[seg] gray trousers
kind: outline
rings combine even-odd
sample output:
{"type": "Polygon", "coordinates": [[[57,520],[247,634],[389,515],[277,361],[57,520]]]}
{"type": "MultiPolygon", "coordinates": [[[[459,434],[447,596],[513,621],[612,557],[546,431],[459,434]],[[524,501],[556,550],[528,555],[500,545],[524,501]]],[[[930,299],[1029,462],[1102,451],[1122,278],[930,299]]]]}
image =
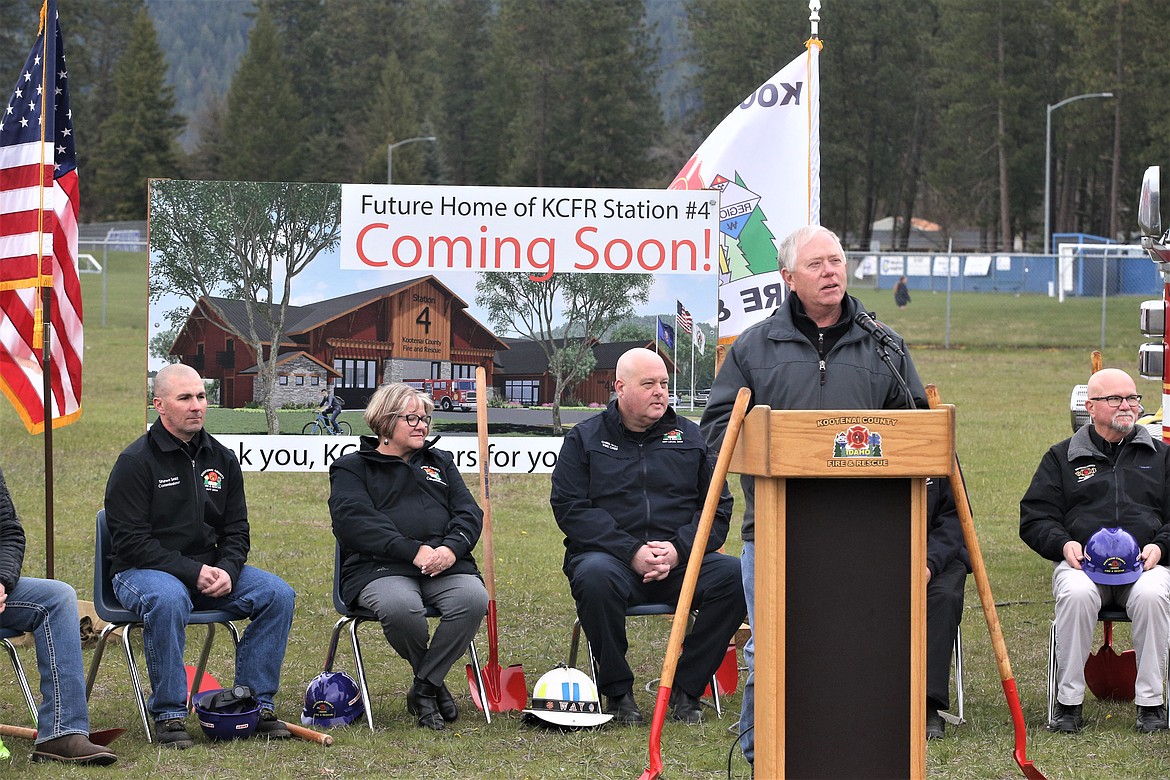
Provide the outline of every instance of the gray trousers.
{"type": "Polygon", "coordinates": [[[1164,704],[1164,681],[1167,670],[1167,654],[1170,647],[1170,570],[1160,564],[1143,573],[1132,585],[1116,586],[1097,585],[1081,570],[1075,569],[1063,561],[1055,565],[1052,588],[1056,603],[1057,660],[1059,669],[1057,700],[1064,705],[1075,705],[1083,702],[1086,687],[1084,667],[1091,649],[1098,612],[1101,607],[1124,608],[1130,617],[1137,664],[1137,676],[1135,684],[1135,704],[1143,706],[1155,706],[1164,704]]]}
{"type": "Polygon", "coordinates": [[[358,603],[376,614],[389,643],[398,654],[409,662],[416,678],[440,686],[453,665],[466,651],[485,616],[488,598],[485,586],[478,576],[467,574],[449,574],[435,577],[386,576],[369,583],[359,594],[358,603]],[[440,613],[440,621],[431,638],[426,616],[426,606],[434,607],[440,613]]]}

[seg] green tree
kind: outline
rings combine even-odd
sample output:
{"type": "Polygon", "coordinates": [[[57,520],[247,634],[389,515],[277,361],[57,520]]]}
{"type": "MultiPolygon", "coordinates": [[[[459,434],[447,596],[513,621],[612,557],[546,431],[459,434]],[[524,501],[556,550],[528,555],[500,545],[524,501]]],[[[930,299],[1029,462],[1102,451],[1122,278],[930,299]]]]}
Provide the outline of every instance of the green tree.
{"type": "Polygon", "coordinates": [[[101,127],[100,139],[92,165],[92,176],[88,197],[103,218],[118,220],[140,220],[146,217],[146,180],[152,177],[173,177],[179,174],[179,152],[177,138],[186,121],[174,111],[173,89],[164,83],[165,64],[149,14],[142,8],[135,18],[126,50],[114,68],[113,94],[110,98],[111,109],[101,127]]]}
{"type": "Polygon", "coordinates": [[[435,124],[444,152],[444,168],[452,184],[463,185],[496,183],[492,136],[492,111],[487,99],[490,94],[486,66],[486,54],[488,50],[492,0],[444,0],[435,11],[438,18],[437,43],[439,83],[435,114],[444,118],[435,124]]]}
{"type": "Polygon", "coordinates": [[[272,389],[276,383],[277,348],[283,338],[293,281],[319,254],[337,247],[340,233],[340,186],[284,183],[214,182],[196,186],[180,181],[154,182],[151,189],[151,256],[150,297],[153,302],[170,293],[210,307],[233,334],[249,345],[257,358],[260,391],[258,401],[264,405],[269,433],[280,433],[272,389]],[[247,302],[245,323],[232,322],[215,308],[214,296],[247,302]]]}
{"type": "Polygon", "coordinates": [[[660,105],[654,92],[654,48],[645,31],[641,0],[621,0],[600,4],[577,0],[506,0],[501,3],[488,64],[496,114],[488,123],[500,128],[497,167],[500,183],[538,186],[623,187],[662,182],[663,174],[652,167],[650,151],[662,125],[660,105]],[[548,23],[533,24],[535,18],[548,23]]]}
{"type": "Polygon", "coordinates": [[[514,332],[539,344],[548,360],[548,369],[554,380],[554,392],[552,400],[553,434],[563,433],[559,408],[565,391],[584,378],[594,367],[593,344],[612,328],[632,315],[636,304],[647,302],[653,282],[652,276],[637,274],[554,274],[548,281],[536,282],[524,273],[481,273],[476,286],[476,303],[488,310],[490,323],[500,332],[514,332]]]}
{"type": "Polygon", "coordinates": [[[291,74],[282,51],[282,45],[270,12],[262,5],[250,34],[248,48],[234,77],[227,98],[227,108],[222,127],[223,143],[221,168],[218,172],[220,178],[243,181],[296,181],[302,179],[307,164],[304,155],[306,125],[304,107],[294,91],[291,74]]]}

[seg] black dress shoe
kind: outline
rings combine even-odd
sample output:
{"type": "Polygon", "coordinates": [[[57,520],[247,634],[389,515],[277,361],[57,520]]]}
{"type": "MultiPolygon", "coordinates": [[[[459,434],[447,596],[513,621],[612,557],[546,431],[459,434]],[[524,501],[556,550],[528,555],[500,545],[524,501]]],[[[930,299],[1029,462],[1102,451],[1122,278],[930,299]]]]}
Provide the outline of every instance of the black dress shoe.
{"type": "Polygon", "coordinates": [[[449,722],[453,722],[457,720],[459,711],[453,696],[445,684],[443,684],[437,687],[436,700],[441,715],[444,721],[449,722]]]}
{"type": "Polygon", "coordinates": [[[945,722],[940,713],[937,709],[928,708],[926,715],[926,740],[942,739],[945,735],[945,722]]]}
{"type": "Polygon", "coordinates": [[[671,709],[670,718],[674,721],[690,724],[698,724],[703,722],[702,706],[699,699],[679,689],[673,689],[669,701],[671,709]]]}
{"type": "Polygon", "coordinates": [[[617,696],[607,696],[605,713],[614,715],[614,722],[626,725],[641,725],[644,721],[642,714],[638,707],[631,691],[617,696]]]}
{"type": "Polygon", "coordinates": [[[1150,733],[1168,728],[1167,708],[1163,705],[1151,706],[1138,705],[1136,727],[1139,732],[1150,733]]]}
{"type": "Polygon", "coordinates": [[[440,712],[437,700],[438,687],[426,681],[416,678],[407,694],[407,709],[409,713],[418,717],[418,726],[435,730],[444,730],[446,724],[440,712]]]}
{"type": "Polygon", "coordinates": [[[1053,717],[1048,726],[1048,730],[1065,733],[1079,733],[1083,728],[1082,705],[1066,705],[1056,701],[1054,705],[1053,717]]]}

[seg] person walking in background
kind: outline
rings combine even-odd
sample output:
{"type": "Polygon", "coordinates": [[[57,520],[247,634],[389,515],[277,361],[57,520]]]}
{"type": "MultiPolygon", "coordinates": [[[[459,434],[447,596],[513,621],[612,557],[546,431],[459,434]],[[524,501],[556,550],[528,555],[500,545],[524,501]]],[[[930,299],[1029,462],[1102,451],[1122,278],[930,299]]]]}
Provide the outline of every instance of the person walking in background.
{"type": "Polygon", "coordinates": [[[466,487],[450,453],[437,449],[427,439],[434,401],[408,385],[399,383],[379,386],[366,407],[364,420],[374,435],[361,437],[361,447],[331,464],[329,507],[335,536],[341,552],[341,594],[346,604],[365,608],[377,614],[388,642],[412,667],[415,679],[407,695],[407,710],[418,717],[418,726],[441,731],[458,717],[458,707],[444,680],[456,660],[464,653],[486,615],[488,595],[471,553],[482,531],[483,512],[466,487]],[[429,636],[426,609],[437,608],[441,618],[433,636],[429,636]]]}
{"type": "Polygon", "coordinates": [[[148,706],[156,725],[158,742],[165,747],[187,749],[194,744],[185,726],[188,694],[183,654],[190,611],[203,609],[224,610],[251,619],[236,650],[235,685],[249,686],[262,706],[256,733],[271,739],[292,736],[273,710],[293,616],[295,593],[280,577],[245,564],[250,550],[250,533],[241,467],[234,454],[203,430],[207,400],[204,380],[189,365],[169,364],[155,377],[153,405],[159,417],[147,432],[121,453],[106,484],[105,507],[112,543],[113,589],[122,606],[142,617],[144,644],[152,690],[148,706]]]}
{"type": "MultiPolygon", "coordinates": [[[[909,399],[891,371],[877,355],[873,341],[855,319],[864,310],[860,301],[846,293],[847,263],[839,238],[827,228],[813,225],[797,229],[781,242],[778,259],[782,277],[791,291],[772,315],[742,332],[728,350],[724,363],[717,374],[700,425],[709,445],[716,451],[722,442],[739,387],[747,387],[752,393],[752,405],[763,404],[775,409],[870,409],[927,408],[924,387],[909,355],[895,354],[890,356],[914,397],[909,399]]],[[[750,622],[754,604],[754,478],[741,475],[745,504],[742,532],[744,543],[741,561],[750,622]]],[[[754,763],[754,643],[750,638],[743,651],[749,674],[744,688],[740,725],[741,743],[747,760],[754,763]]],[[[901,337],[887,329],[886,334],[905,352],[901,337]]]]}
{"type": "Polygon", "coordinates": [[[895,302],[898,308],[905,308],[911,302],[911,298],[908,286],[908,281],[906,276],[902,275],[894,287],[894,294],[895,302]]]}

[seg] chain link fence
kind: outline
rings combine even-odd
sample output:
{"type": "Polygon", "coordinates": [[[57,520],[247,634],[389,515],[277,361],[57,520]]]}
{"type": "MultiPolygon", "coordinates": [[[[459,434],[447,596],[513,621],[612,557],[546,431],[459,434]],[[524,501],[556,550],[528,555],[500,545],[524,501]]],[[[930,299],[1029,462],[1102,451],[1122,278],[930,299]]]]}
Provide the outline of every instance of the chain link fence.
{"type": "Polygon", "coordinates": [[[1057,255],[848,252],[850,291],[912,344],[948,348],[997,347],[1001,346],[1104,349],[1109,345],[1135,345],[1143,340],[1139,329],[1141,301],[1162,298],[1163,281],[1159,267],[1137,245],[1061,244],[1057,255]],[[905,276],[911,300],[904,308],[895,305],[893,287],[905,276]]]}
{"type": "MultiPolygon", "coordinates": [[[[98,323],[104,328],[107,324],[108,296],[108,271],[112,253],[143,253],[147,251],[147,244],[145,223],[118,223],[114,226],[94,225],[84,226],[79,230],[78,245],[78,269],[81,274],[99,274],[101,278],[101,292],[100,311],[98,323]]],[[[87,302],[87,323],[93,323],[92,304],[87,302]]]]}

